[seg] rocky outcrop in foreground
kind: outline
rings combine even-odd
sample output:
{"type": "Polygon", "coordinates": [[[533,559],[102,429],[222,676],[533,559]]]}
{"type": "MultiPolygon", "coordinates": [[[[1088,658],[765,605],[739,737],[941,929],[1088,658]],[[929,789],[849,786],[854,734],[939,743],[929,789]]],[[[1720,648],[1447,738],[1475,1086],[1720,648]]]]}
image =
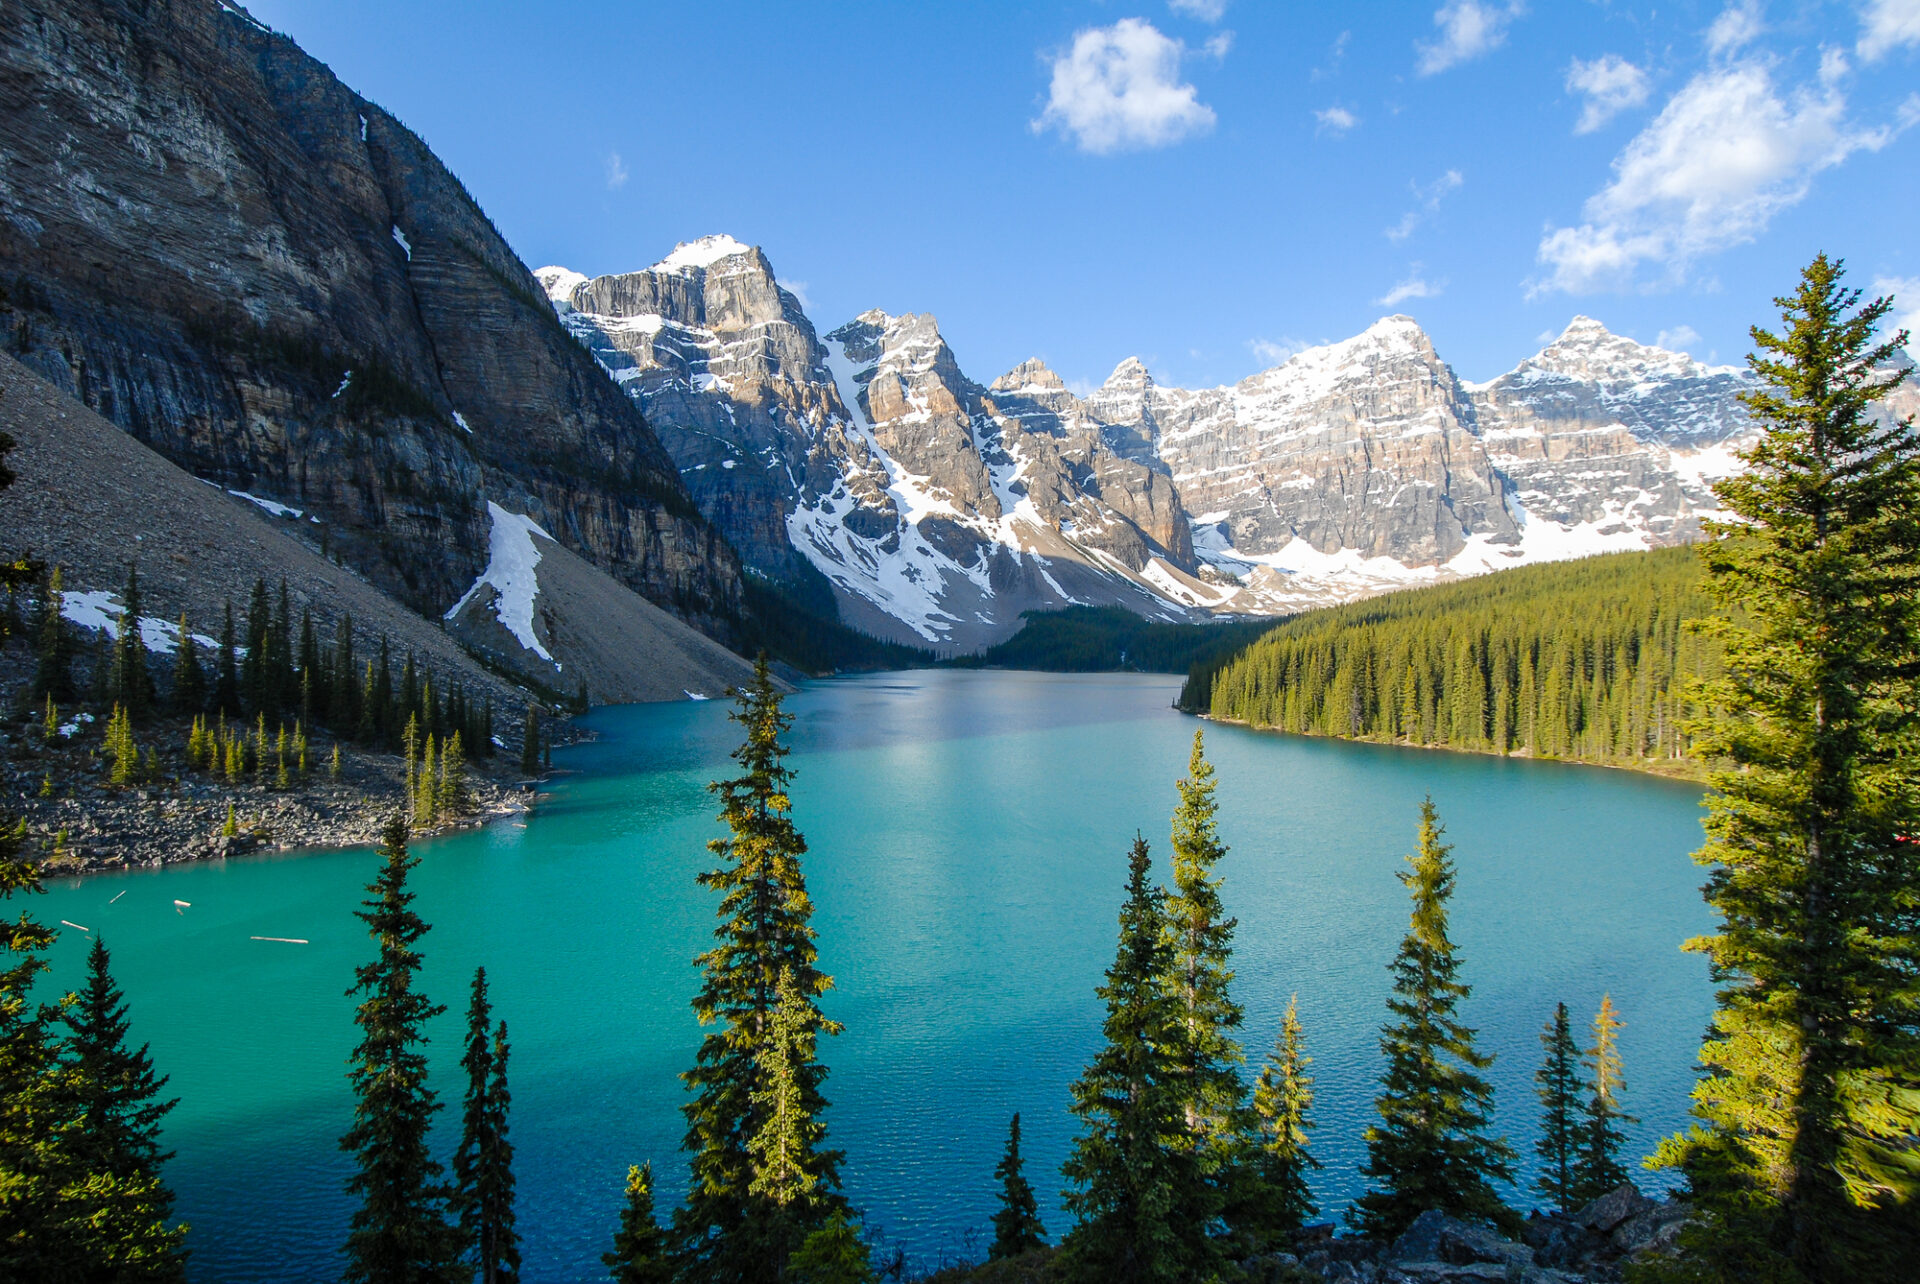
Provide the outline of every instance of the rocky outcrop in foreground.
{"type": "Polygon", "coordinates": [[[1245,1263],[1250,1279],[1288,1284],[1314,1279],[1383,1284],[1611,1284],[1622,1279],[1623,1265],[1671,1250],[1693,1210],[1684,1202],[1652,1200],[1627,1183],[1569,1216],[1533,1214],[1520,1241],[1508,1240],[1494,1231],[1430,1210],[1390,1245],[1366,1239],[1334,1237],[1331,1226],[1311,1227],[1294,1254],[1279,1254],[1245,1263]]]}

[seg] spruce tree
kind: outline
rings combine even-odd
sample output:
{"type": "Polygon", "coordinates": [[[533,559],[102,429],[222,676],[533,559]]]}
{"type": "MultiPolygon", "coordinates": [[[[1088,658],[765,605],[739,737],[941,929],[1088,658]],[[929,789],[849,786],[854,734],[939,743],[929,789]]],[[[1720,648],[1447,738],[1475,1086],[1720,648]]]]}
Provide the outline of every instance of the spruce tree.
{"type": "Polygon", "coordinates": [[[197,643],[190,629],[187,615],[183,611],[178,624],[179,634],[171,685],[171,702],[173,710],[177,715],[190,716],[200,713],[206,702],[206,677],[199,659],[197,643]]]}
{"type": "Polygon", "coordinates": [[[514,1284],[518,1279],[520,1260],[513,1204],[512,1146],[508,1136],[507,1040],[504,1020],[490,1036],[491,1013],[484,968],[477,968],[472,985],[463,1068],[467,1074],[461,1137],[452,1164],[454,1194],[449,1204],[456,1217],[465,1251],[475,1270],[478,1284],[514,1284]]]}
{"type": "Polygon", "coordinates": [[[1223,1182],[1233,1158],[1233,1120],[1245,1092],[1238,1068],[1245,1057],[1234,1034],[1244,1019],[1243,1009],[1230,996],[1232,935],[1238,922],[1225,914],[1214,869],[1227,850],[1217,836],[1214,771],[1204,758],[1203,732],[1195,730],[1188,776],[1177,783],[1180,801],[1172,819],[1173,885],[1166,906],[1172,973],[1169,980],[1181,1007],[1180,1071],[1182,1082],[1182,1108],[1191,1142],[1212,1182],[1223,1182]]]}
{"type": "Polygon", "coordinates": [[[466,762],[461,733],[455,730],[448,738],[441,754],[437,785],[436,810],[444,817],[457,819],[471,810],[472,802],[466,771],[466,762]]]}
{"type": "Polygon", "coordinates": [[[1078,1220],[1063,1242],[1063,1261],[1070,1279],[1128,1284],[1155,1284],[1204,1278],[1217,1264],[1180,1221],[1200,1179],[1198,1159],[1187,1145],[1182,1073],[1183,1007],[1167,984],[1173,959],[1163,890],[1147,881],[1152,859],[1146,842],[1137,836],[1130,852],[1126,899],[1121,910],[1116,958],[1097,993],[1106,1005],[1102,1047],[1072,1086],[1070,1107],[1082,1130],[1061,1170],[1069,1185],[1063,1202],[1078,1220]]]}
{"type": "Polygon", "coordinates": [[[781,1277],[788,1284],[878,1284],[879,1277],[872,1264],[870,1247],[844,1209],[836,1208],[819,1227],[811,1232],[788,1259],[781,1277]]]}
{"type": "Polygon", "coordinates": [[[523,728],[523,740],[521,754],[521,773],[529,777],[538,775],[541,767],[540,757],[541,737],[539,705],[529,705],[523,728]]]}
{"type": "Polygon", "coordinates": [[[625,1188],[625,1198],[612,1250],[601,1257],[617,1284],[668,1284],[674,1277],[668,1254],[667,1236],[657,1222],[654,1209],[651,1168],[650,1164],[630,1167],[625,1188]]]}
{"type": "Polygon", "coordinates": [[[72,672],[74,642],[70,627],[64,617],[63,571],[56,565],[39,592],[40,604],[36,630],[36,666],[32,692],[35,700],[50,699],[60,703],[71,700],[75,693],[72,672]]]}
{"type": "Polygon", "coordinates": [[[708,844],[720,866],[699,876],[700,885],[721,894],[715,947],[696,958],[705,975],[693,1005],[702,1023],[718,1027],[704,1036],[694,1067],[682,1076],[697,1097],[683,1108],[689,1124],[684,1146],[692,1155],[689,1198],[673,1219],[681,1279],[688,1281],[775,1281],[788,1256],[845,1201],[838,1193],[840,1152],[819,1148],[825,1069],[814,1057],[817,1036],[841,1029],[821,1015],[816,1001],[832,983],[819,969],[801,857],[807,847],[790,814],[790,771],[781,737],[790,722],[763,655],[730,716],[745,729],[744,743],[732,753],[742,774],[708,786],[720,799],[728,836],[708,844]],[[776,1123],[769,1107],[785,1112],[776,1123]],[[767,1159],[778,1154],[777,1174],[767,1159]]]}
{"type": "MultiPolygon", "coordinates": [[[[17,918],[0,923],[0,1062],[0,1193],[0,1279],[60,1279],[86,1258],[61,1193],[74,1169],[61,1144],[61,1130],[72,1118],[62,1085],[50,1008],[32,1002],[31,987],[48,965],[43,957],[55,934],[22,909],[17,918]]],[[[27,834],[24,823],[0,817],[0,902],[43,892],[36,865],[26,857],[27,834]]]]}
{"type": "Polygon", "coordinates": [[[328,726],[340,736],[355,735],[360,723],[360,667],[354,655],[352,617],[344,614],[338,625],[331,661],[332,689],[327,700],[328,726]]]}
{"type": "Polygon", "coordinates": [[[1476,1049],[1473,1029],[1460,1022],[1456,1013],[1471,991],[1458,977],[1460,963],[1448,933],[1447,902],[1454,888],[1455,870],[1431,799],[1422,803],[1418,847],[1401,879],[1413,901],[1409,930],[1390,969],[1395,983],[1387,1006],[1395,1019],[1383,1028],[1380,1047],[1388,1062],[1375,1103],[1382,1120],[1366,1130],[1368,1156],[1361,1172],[1373,1182],[1349,1217],[1362,1232],[1374,1238],[1396,1238],[1421,1213],[1433,1208],[1455,1217],[1515,1229],[1516,1218],[1495,1193],[1494,1183],[1510,1181],[1513,1152],[1504,1140],[1486,1136],[1493,1114],[1493,1087],[1481,1076],[1494,1059],[1476,1049]]]}
{"type": "Polygon", "coordinates": [[[1591,1076],[1591,1091],[1581,1128],[1579,1163],[1575,1175],[1574,1205],[1582,1205],[1604,1195],[1629,1179],[1617,1156],[1626,1141],[1618,1124],[1634,1120],[1620,1109],[1619,1097],[1625,1088],[1617,1042],[1617,1030],[1621,1027],[1609,995],[1604,995],[1593,1022],[1594,1042],[1583,1060],[1591,1076]]]}
{"type": "Polygon", "coordinates": [[[130,565],[124,596],[123,608],[118,618],[107,682],[107,699],[123,707],[130,719],[141,720],[150,713],[154,698],[154,687],[149,669],[141,621],[142,606],[136,567],[130,565]]]}
{"type": "Polygon", "coordinates": [[[130,1025],[124,998],[110,974],[110,954],[97,936],[91,946],[86,984],[60,1015],[67,1029],[64,1044],[67,1068],[60,1085],[69,1121],[62,1141],[70,1161],[85,1178],[68,1184],[68,1198],[78,1205],[69,1215],[86,1227],[99,1279],[169,1281],[184,1279],[186,1227],[171,1224],[173,1196],[160,1177],[160,1167],[171,1155],[160,1148],[160,1123],[177,1102],[160,1096],[168,1079],[156,1073],[146,1046],[129,1048],[130,1025]]]}
{"type": "Polygon", "coordinates": [[[406,824],[395,818],[386,825],[380,850],[382,865],[358,914],[378,947],[374,961],[356,969],[356,983],[347,993],[361,998],[354,1017],[362,1036],[351,1058],[349,1077],[356,1101],[353,1123],[340,1145],[354,1156],[356,1169],[346,1189],[361,1202],[352,1214],[345,1277],[350,1284],[461,1281],[459,1232],[446,1221],[441,1165],[430,1156],[428,1133],[439,1104],[427,1083],[424,1025],[445,1009],[430,1002],[414,985],[423,960],[416,947],[429,928],[414,910],[406,879],[418,861],[408,852],[406,824]]]}
{"type": "Polygon", "coordinates": [[[239,678],[236,665],[236,647],[235,624],[231,600],[224,603],[213,702],[215,710],[229,717],[238,717],[242,712],[239,678]]]}
{"type": "Polygon", "coordinates": [[[1920,876],[1920,755],[1913,750],[1920,721],[1920,436],[1875,409],[1911,372],[1899,359],[1906,332],[1875,339],[1895,303],[1842,286],[1843,265],[1821,254],[1802,273],[1797,290],[1780,299],[1782,330],[1753,329],[1749,363],[1761,386],[1744,399],[1761,432],[1740,473],[1714,485],[1729,520],[1706,523],[1705,566],[1717,613],[1709,628],[1725,647],[1727,676],[1708,685],[1698,753],[1718,764],[1706,803],[1708,840],[1696,858],[1711,869],[1705,895],[1720,917],[1717,931],[1690,944],[1707,956],[1721,988],[1694,1095],[1695,1130],[1662,1146],[1659,1159],[1682,1167],[1708,1222],[1691,1241],[1697,1253],[1821,1281],[1911,1269],[1912,1238],[1886,1229],[1920,1193],[1920,1071],[1920,939],[1911,892],[1920,876]]]}
{"type": "Polygon", "coordinates": [[[1037,1200],[1031,1185],[1024,1176],[1020,1144],[1021,1140],[1020,1115],[1016,1111],[1011,1118],[1007,1147],[993,1174],[1002,1182],[1000,1206],[991,1219],[995,1234],[994,1241],[989,1250],[989,1261],[1020,1256],[1045,1246],[1046,1232],[1039,1216],[1037,1200]]]}
{"type": "Polygon", "coordinates": [[[1290,998],[1275,1048],[1255,1084],[1252,1103],[1252,1133],[1246,1173],[1238,1190],[1239,1198],[1228,1210],[1228,1221],[1238,1239],[1254,1253],[1283,1251],[1317,1210],[1308,1183],[1308,1173],[1321,1167],[1309,1149],[1309,1133],[1314,1127],[1310,1115],[1315,1093],[1295,998],[1290,998]]]}
{"type": "Polygon", "coordinates": [[[1541,1134],[1535,1148],[1544,1165],[1534,1185],[1555,1211],[1567,1213],[1580,1205],[1579,1164],[1584,1137],[1582,1096],[1586,1086],[1580,1075],[1580,1050],[1574,1040],[1567,1006],[1561,1001],[1539,1038],[1547,1053],[1535,1077],[1542,1108],[1541,1134]]]}
{"type": "Polygon", "coordinates": [[[255,578],[247,613],[245,652],[241,664],[241,694],[247,711],[262,714],[268,712],[271,659],[269,648],[273,632],[270,600],[264,578],[255,578]]]}

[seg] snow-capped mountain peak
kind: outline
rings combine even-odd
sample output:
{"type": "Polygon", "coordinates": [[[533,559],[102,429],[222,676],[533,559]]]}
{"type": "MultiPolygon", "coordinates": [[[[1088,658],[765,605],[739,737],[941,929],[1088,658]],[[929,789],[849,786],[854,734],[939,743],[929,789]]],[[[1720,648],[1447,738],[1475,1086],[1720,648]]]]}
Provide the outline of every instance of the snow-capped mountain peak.
{"type": "Polygon", "coordinates": [[[729,257],[754,253],[754,249],[727,234],[716,234],[702,237],[690,242],[679,243],[672,252],[650,269],[655,272],[678,272],[708,268],[729,257]]]}

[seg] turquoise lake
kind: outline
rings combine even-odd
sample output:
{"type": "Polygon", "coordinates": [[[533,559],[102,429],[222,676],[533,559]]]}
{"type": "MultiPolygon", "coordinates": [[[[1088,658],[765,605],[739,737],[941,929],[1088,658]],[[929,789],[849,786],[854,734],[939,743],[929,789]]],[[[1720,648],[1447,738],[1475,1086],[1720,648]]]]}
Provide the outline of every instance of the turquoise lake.
{"type": "MultiPolygon", "coordinates": [[[[822,965],[837,981],[824,1006],[847,1032],[824,1043],[831,1142],[846,1152],[845,1187],[872,1227],[924,1269],[984,1248],[1008,1115],[1022,1112],[1028,1165],[1050,1233],[1064,1231],[1057,1172],[1073,1133],[1066,1088],[1096,1045],[1101,1011],[1093,991],[1111,960],[1128,844],[1139,829],[1164,867],[1169,819],[1197,721],[1172,711],[1175,678],[931,671],[813,683],[791,698],[795,817],[806,835],[822,965]]],[[[1297,993],[1317,1079],[1317,1198],[1330,1219],[1357,1193],[1391,958],[1408,916],[1397,872],[1413,841],[1420,798],[1433,795],[1460,869],[1452,924],[1474,992],[1464,1012],[1496,1062],[1498,1127],[1523,1154],[1515,1204],[1530,1208],[1540,1028],[1563,999],[1583,1028],[1605,991],[1620,1009],[1635,1158],[1684,1122],[1695,1049],[1713,1006],[1705,962],[1679,945],[1712,925],[1699,896],[1699,789],[1634,773],[1276,736],[1209,724],[1207,750],[1218,771],[1225,902],[1239,921],[1235,962],[1250,1062],[1267,1053],[1289,995],[1297,993]]],[[[718,701],[600,709],[584,720],[600,739],[554,755],[565,774],[530,818],[422,843],[416,906],[427,919],[425,987],[451,1010],[432,1030],[444,1159],[457,1125],[459,1023],[473,966],[486,964],[498,1014],[508,1022],[525,1280],[601,1279],[627,1165],[652,1159],[663,1204],[684,1187],[680,1081],[701,1033],[688,1008],[715,901],[694,884],[717,828],[705,783],[727,772],[736,732],[718,701]]],[[[104,936],[143,1038],[181,1101],[167,1127],[180,1214],[192,1224],[192,1278],[205,1281],[333,1280],[346,1224],[346,1057],[355,1038],[346,986],[372,947],[354,914],[377,859],[359,850],[264,858],[58,883],[29,906],[43,922],[69,919],[104,936]],[[252,936],[308,938],[308,946],[253,941],[252,936]]],[[[78,980],[88,938],[68,929],[53,952],[52,992],[78,980]]]]}

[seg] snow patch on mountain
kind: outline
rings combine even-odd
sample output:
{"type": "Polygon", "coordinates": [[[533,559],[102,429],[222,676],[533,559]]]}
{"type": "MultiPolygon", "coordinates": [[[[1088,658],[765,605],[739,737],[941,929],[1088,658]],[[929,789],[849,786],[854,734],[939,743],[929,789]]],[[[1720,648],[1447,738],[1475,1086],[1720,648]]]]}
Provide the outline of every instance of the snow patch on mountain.
{"type": "Polygon", "coordinates": [[[486,586],[495,589],[494,612],[500,622],[527,650],[560,667],[538,637],[534,625],[534,605],[539,589],[537,569],[542,557],[534,537],[552,541],[552,537],[528,516],[512,513],[490,500],[490,563],[465,594],[443,616],[452,621],[486,586]]]}

